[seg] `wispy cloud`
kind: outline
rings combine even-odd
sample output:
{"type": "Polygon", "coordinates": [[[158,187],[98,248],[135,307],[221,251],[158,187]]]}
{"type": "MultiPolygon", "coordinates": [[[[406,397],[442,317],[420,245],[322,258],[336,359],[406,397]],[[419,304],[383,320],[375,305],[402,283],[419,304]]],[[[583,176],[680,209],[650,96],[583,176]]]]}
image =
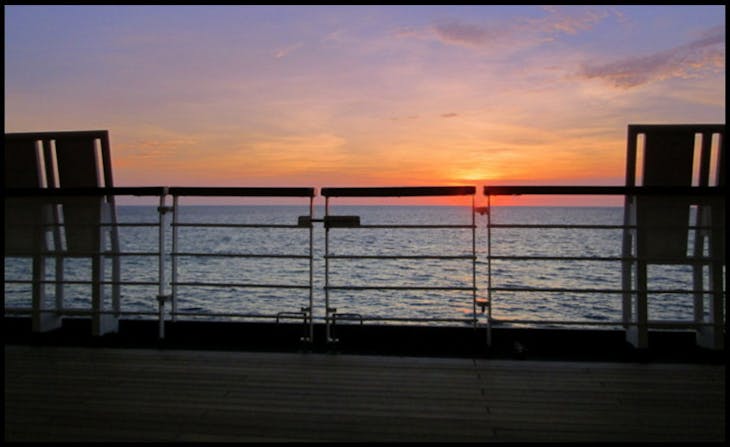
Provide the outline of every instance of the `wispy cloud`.
{"type": "Polygon", "coordinates": [[[448,45],[458,45],[476,48],[488,48],[502,44],[514,45],[519,44],[528,44],[533,45],[552,40],[556,34],[567,34],[572,35],[591,29],[603,20],[613,16],[620,17],[619,13],[609,9],[581,8],[574,8],[566,9],[558,7],[543,7],[546,15],[539,17],[519,17],[508,20],[497,20],[477,22],[470,22],[460,19],[444,19],[436,21],[424,29],[412,28],[403,28],[396,31],[395,35],[404,38],[419,38],[434,39],[448,45]]]}
{"type": "Polygon", "coordinates": [[[484,24],[477,25],[454,20],[433,24],[432,31],[437,38],[443,42],[449,44],[457,44],[471,46],[483,46],[495,42],[508,31],[499,26],[484,24]]]}
{"type": "Polygon", "coordinates": [[[537,32],[546,33],[557,33],[574,35],[580,32],[590,30],[596,25],[606,18],[614,16],[621,17],[621,15],[613,10],[588,8],[589,9],[574,9],[572,8],[568,10],[554,6],[546,6],[542,8],[549,13],[546,17],[537,19],[529,19],[525,21],[523,30],[532,29],[537,32]]]}
{"type": "Polygon", "coordinates": [[[274,55],[275,59],[279,59],[287,56],[294,51],[302,47],[302,43],[300,42],[275,50],[274,55]]]}
{"type": "Polygon", "coordinates": [[[665,50],[646,55],[630,57],[607,63],[589,63],[584,65],[579,73],[579,77],[587,79],[601,78],[617,87],[626,89],[655,81],[673,78],[689,78],[698,76],[702,73],[709,71],[725,71],[725,30],[723,25],[709,29],[705,35],[689,43],[665,50]]]}

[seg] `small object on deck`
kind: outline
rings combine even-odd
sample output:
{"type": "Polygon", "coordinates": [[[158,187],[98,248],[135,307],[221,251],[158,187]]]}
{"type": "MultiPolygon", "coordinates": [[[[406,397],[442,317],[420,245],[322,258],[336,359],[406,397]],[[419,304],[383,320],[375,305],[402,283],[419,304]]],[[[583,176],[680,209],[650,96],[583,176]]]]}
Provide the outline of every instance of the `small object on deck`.
{"type": "Polygon", "coordinates": [[[347,228],[360,226],[360,216],[353,216],[343,215],[335,216],[331,215],[324,218],[325,228],[347,228]]]}
{"type": "Polygon", "coordinates": [[[522,344],[518,341],[513,342],[513,351],[515,358],[523,360],[525,359],[528,351],[527,347],[522,344]]]}
{"type": "Polygon", "coordinates": [[[484,297],[479,297],[481,298],[476,298],[475,301],[476,305],[480,307],[480,313],[484,313],[486,309],[489,305],[489,299],[484,297]]]}

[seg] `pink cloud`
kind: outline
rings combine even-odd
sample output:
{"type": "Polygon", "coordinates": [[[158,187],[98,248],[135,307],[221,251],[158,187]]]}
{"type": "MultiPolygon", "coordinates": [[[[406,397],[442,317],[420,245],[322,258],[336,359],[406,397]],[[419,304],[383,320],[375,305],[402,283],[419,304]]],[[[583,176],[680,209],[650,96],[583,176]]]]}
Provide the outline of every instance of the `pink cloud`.
{"type": "Polygon", "coordinates": [[[429,35],[446,44],[470,46],[475,47],[485,47],[501,42],[513,44],[517,42],[536,43],[551,39],[554,34],[568,34],[573,35],[583,31],[588,31],[601,21],[610,16],[619,14],[609,10],[600,10],[592,8],[566,9],[555,7],[543,7],[547,14],[543,17],[537,18],[522,17],[511,20],[486,23],[470,23],[460,20],[445,20],[434,24],[425,32],[419,32],[413,29],[401,30],[396,34],[402,37],[424,37],[429,35]]]}
{"type": "Polygon", "coordinates": [[[694,77],[705,71],[725,71],[725,34],[724,27],[720,26],[711,29],[702,37],[689,43],[656,53],[640,56],[630,57],[608,63],[584,64],[578,76],[588,79],[596,78],[605,80],[620,88],[630,88],[650,82],[671,78],[685,78],[694,77]]]}
{"type": "Polygon", "coordinates": [[[499,38],[500,32],[495,26],[469,24],[457,21],[449,21],[433,25],[433,31],[438,38],[444,42],[452,44],[457,44],[479,46],[487,44],[499,38]]]}

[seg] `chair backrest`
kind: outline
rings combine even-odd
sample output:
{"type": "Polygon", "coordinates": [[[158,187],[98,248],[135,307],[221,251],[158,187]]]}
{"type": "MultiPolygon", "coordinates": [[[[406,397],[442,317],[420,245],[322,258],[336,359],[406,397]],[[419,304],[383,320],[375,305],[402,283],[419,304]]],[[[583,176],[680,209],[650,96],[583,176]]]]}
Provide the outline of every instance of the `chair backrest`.
{"type": "Polygon", "coordinates": [[[89,187],[113,187],[109,139],[108,131],[81,131],[79,132],[61,132],[48,135],[48,139],[53,141],[55,148],[55,156],[58,172],[58,186],[62,188],[89,187]]]}
{"type": "MultiPolygon", "coordinates": [[[[724,162],[724,125],[628,125],[627,186],[724,186],[725,177],[724,162]]],[[[635,199],[635,222],[639,229],[637,240],[637,256],[658,260],[679,261],[688,257],[688,252],[690,213],[692,206],[698,203],[697,198],[685,197],[669,197],[639,196],[635,199]]],[[[710,211],[717,225],[721,204],[710,206],[710,211]]]]}
{"type": "MultiPolygon", "coordinates": [[[[4,205],[5,217],[5,253],[11,255],[28,255],[37,254],[46,249],[44,231],[48,229],[42,226],[50,222],[50,206],[41,199],[32,197],[6,197],[4,205]]],[[[37,138],[28,134],[5,134],[4,149],[4,182],[5,188],[43,188],[46,184],[46,174],[42,144],[37,138]]]]}
{"type": "Polygon", "coordinates": [[[40,146],[40,142],[37,138],[24,134],[5,134],[4,154],[5,170],[5,188],[40,188],[44,186],[45,180],[45,174],[44,165],[41,161],[42,155],[42,150],[40,146]]]}
{"type": "MultiPolygon", "coordinates": [[[[109,137],[106,129],[96,131],[72,131],[21,133],[6,134],[6,187],[11,183],[13,187],[32,187],[37,183],[39,187],[44,183],[50,188],[84,188],[113,187],[109,137]],[[36,166],[34,171],[30,166],[36,166]]],[[[99,225],[104,218],[105,207],[110,208],[111,220],[114,221],[114,198],[112,194],[105,197],[93,196],[65,196],[56,201],[62,205],[63,225],[67,254],[97,252],[100,246],[99,225]]]]}
{"type": "MultiPolygon", "coordinates": [[[[52,181],[61,188],[92,188],[113,186],[108,130],[86,131],[47,133],[45,137],[53,149],[57,175],[52,181]]],[[[99,236],[99,228],[94,226],[100,224],[104,219],[105,205],[114,206],[114,199],[112,195],[105,198],[96,196],[74,197],[64,197],[62,201],[67,254],[97,252],[102,241],[99,236]]]]}

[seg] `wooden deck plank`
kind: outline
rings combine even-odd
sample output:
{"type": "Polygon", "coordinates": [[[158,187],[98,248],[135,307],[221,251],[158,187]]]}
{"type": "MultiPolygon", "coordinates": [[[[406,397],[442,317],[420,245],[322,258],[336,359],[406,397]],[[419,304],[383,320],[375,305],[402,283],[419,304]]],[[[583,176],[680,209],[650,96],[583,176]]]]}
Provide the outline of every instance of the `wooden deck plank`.
{"type": "Polygon", "coordinates": [[[725,437],[725,365],[596,363],[362,356],[344,355],[23,346],[5,346],[5,440],[70,441],[591,441],[723,441],[725,437]]]}

